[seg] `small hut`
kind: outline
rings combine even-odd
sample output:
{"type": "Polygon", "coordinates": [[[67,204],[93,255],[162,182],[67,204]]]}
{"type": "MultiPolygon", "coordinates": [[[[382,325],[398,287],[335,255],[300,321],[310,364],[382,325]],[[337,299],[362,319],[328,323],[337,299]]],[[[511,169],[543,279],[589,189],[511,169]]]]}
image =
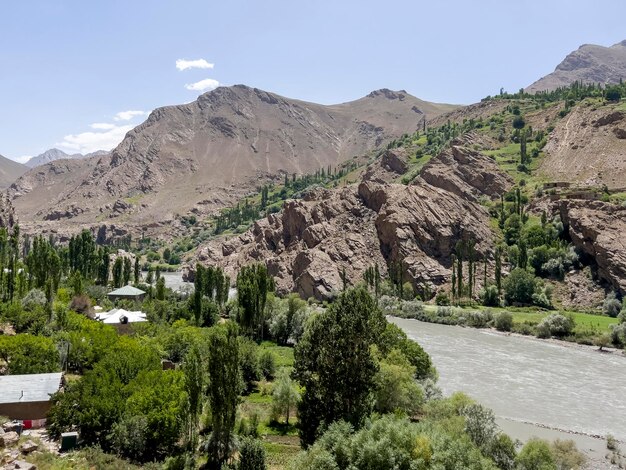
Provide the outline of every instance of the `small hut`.
{"type": "Polygon", "coordinates": [[[44,420],[51,405],[50,398],[51,394],[56,393],[62,387],[62,373],[52,373],[13,375],[0,376],[0,415],[16,420],[33,421],[44,420]]]}
{"type": "Polygon", "coordinates": [[[106,294],[111,301],[121,300],[142,301],[147,293],[130,285],[129,285],[120,288],[106,294]]]}

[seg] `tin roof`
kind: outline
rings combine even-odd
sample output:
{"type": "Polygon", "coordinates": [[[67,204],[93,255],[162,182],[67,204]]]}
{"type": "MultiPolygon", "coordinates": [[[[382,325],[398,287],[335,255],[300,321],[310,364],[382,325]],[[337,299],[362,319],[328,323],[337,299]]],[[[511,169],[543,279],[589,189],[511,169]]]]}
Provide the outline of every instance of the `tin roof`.
{"type": "Polygon", "coordinates": [[[109,324],[117,324],[121,323],[121,318],[125,316],[128,323],[142,322],[147,321],[146,314],[140,311],[129,311],[119,308],[121,309],[114,309],[108,312],[103,312],[97,315],[96,319],[104,323],[109,324]]]}
{"type": "Polygon", "coordinates": [[[0,376],[0,404],[13,403],[19,403],[49,401],[51,395],[59,390],[61,384],[62,372],[55,373],[32,374],[16,375],[10,375],[0,376]]]}
{"type": "Polygon", "coordinates": [[[147,293],[130,285],[128,285],[108,293],[107,295],[112,296],[110,295],[117,296],[127,296],[132,297],[142,295],[147,293]]]}

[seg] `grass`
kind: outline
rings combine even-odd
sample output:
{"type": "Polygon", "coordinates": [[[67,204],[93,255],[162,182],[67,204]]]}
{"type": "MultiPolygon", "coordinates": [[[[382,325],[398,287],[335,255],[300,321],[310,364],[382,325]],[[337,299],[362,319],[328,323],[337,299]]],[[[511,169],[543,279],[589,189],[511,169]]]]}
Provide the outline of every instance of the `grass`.
{"type": "Polygon", "coordinates": [[[126,460],[104,452],[99,447],[90,447],[67,453],[60,456],[46,451],[32,453],[24,459],[35,464],[38,470],[64,470],[70,468],[80,470],[102,470],[107,469],[118,470],[146,468],[160,468],[160,465],[154,464],[155,465],[148,464],[141,467],[133,465],[126,460]]]}
{"type": "MultiPolygon", "coordinates": [[[[576,323],[575,331],[581,332],[594,331],[600,334],[610,332],[610,326],[618,323],[617,319],[602,315],[596,315],[578,312],[564,311],[558,313],[567,313],[572,315],[576,323]]],[[[534,324],[538,323],[549,314],[555,312],[512,312],[514,324],[520,324],[526,322],[534,324]]]]}
{"type": "Polygon", "coordinates": [[[288,367],[293,367],[294,359],[293,348],[286,346],[280,346],[275,343],[269,341],[265,341],[260,344],[261,353],[266,350],[269,350],[274,356],[276,363],[277,368],[288,367]]]}
{"type": "MultiPolygon", "coordinates": [[[[514,326],[525,325],[536,325],[544,318],[552,313],[571,314],[575,322],[575,328],[574,332],[581,336],[593,336],[610,332],[611,326],[618,323],[618,319],[609,317],[604,315],[597,315],[580,312],[564,310],[546,311],[535,309],[517,307],[503,308],[479,306],[462,308],[466,311],[479,310],[490,310],[495,314],[506,311],[512,313],[514,326]]],[[[436,312],[437,305],[424,304],[425,311],[433,313],[436,312]]]]}
{"type": "MultiPolygon", "coordinates": [[[[273,382],[260,381],[253,392],[243,397],[238,412],[238,419],[246,419],[249,424],[253,416],[258,417],[258,434],[265,448],[268,466],[271,469],[283,469],[300,450],[299,441],[296,425],[297,419],[295,409],[291,414],[288,426],[281,417],[280,422],[272,421],[272,392],[273,382]]],[[[292,368],[294,363],[293,347],[281,346],[269,341],[263,341],[260,346],[260,354],[264,351],[269,351],[274,355],[277,371],[283,368],[292,368]]]]}
{"type": "Polygon", "coordinates": [[[300,452],[299,439],[295,436],[284,436],[286,437],[278,438],[270,437],[263,439],[263,443],[266,453],[266,462],[270,470],[280,469],[285,468],[288,463],[300,452]]]}

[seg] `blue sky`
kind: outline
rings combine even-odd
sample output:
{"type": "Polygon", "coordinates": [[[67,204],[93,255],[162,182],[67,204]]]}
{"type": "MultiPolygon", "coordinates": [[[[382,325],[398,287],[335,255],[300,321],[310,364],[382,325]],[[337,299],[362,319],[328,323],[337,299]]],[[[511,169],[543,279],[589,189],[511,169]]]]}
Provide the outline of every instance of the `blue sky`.
{"type": "Polygon", "coordinates": [[[145,119],[146,114],[119,115],[127,111],[148,112],[156,107],[192,101],[201,91],[190,85],[210,79],[225,85],[243,83],[294,98],[330,104],[352,100],[380,88],[403,89],[425,100],[469,104],[501,89],[516,90],[552,71],[565,55],[583,43],[611,45],[626,38],[626,3],[622,0],[540,0],[415,1],[323,0],[204,1],[194,0],[3,0],[0,4],[0,155],[22,160],[57,145],[68,152],[115,146],[127,130],[145,119]],[[205,60],[204,68],[193,67],[180,70],[175,66],[178,59],[205,60]]]}

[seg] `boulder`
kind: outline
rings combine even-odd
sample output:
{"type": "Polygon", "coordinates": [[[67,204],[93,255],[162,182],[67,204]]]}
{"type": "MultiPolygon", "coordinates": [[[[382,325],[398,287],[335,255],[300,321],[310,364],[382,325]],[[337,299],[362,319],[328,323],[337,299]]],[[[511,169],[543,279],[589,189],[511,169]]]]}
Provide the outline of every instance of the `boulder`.
{"type": "Polygon", "coordinates": [[[5,432],[4,434],[0,435],[0,442],[2,445],[2,447],[7,447],[11,446],[15,444],[19,441],[19,437],[18,433],[13,431],[8,431],[10,432],[5,432]]]}
{"type": "Polygon", "coordinates": [[[37,466],[29,462],[24,461],[20,460],[17,460],[13,462],[14,467],[13,468],[17,470],[36,470],[37,466]]]}
{"type": "Polygon", "coordinates": [[[31,440],[27,440],[27,441],[20,445],[20,451],[25,454],[31,453],[32,452],[38,449],[38,444],[31,440]]]}

